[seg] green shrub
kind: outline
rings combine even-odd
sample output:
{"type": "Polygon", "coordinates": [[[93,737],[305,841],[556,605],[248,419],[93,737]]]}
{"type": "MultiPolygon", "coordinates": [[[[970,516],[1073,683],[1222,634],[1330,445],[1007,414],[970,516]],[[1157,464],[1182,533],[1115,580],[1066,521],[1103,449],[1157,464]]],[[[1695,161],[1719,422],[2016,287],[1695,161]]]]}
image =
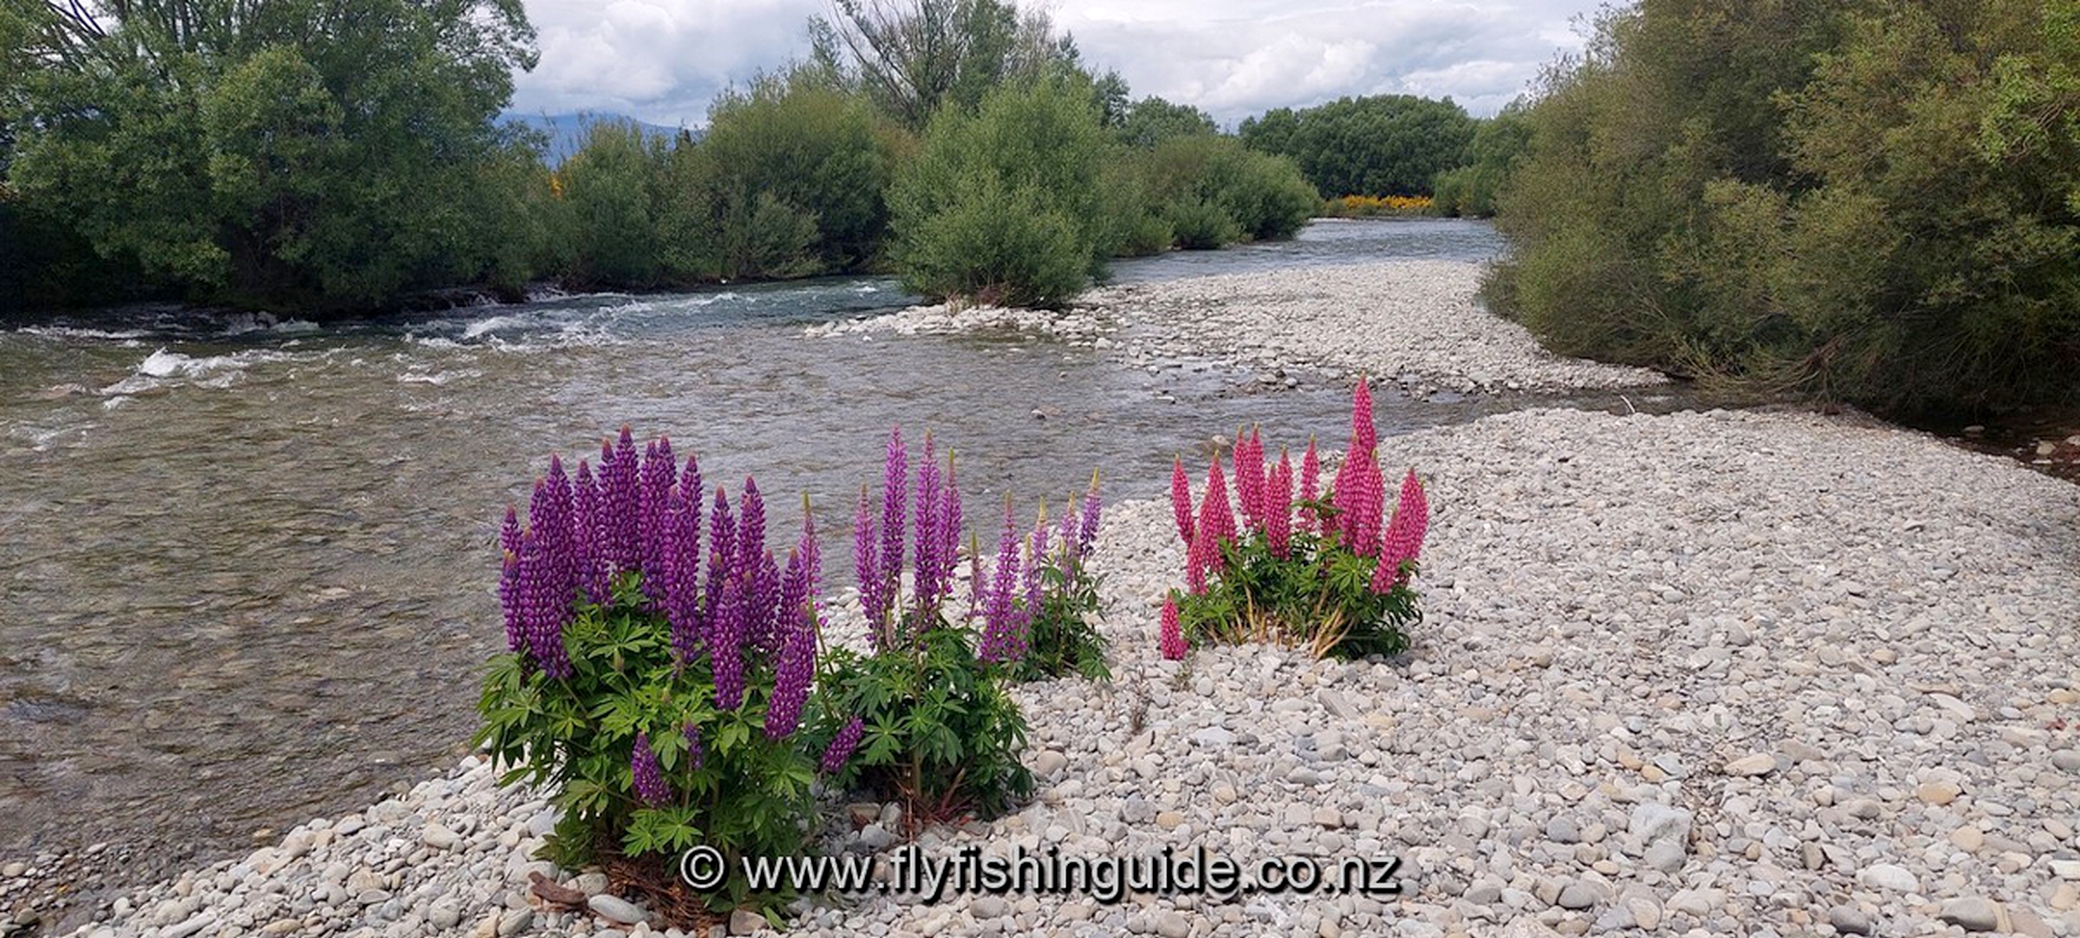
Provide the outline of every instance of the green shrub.
{"type": "Polygon", "coordinates": [[[1169,138],[1147,152],[1145,176],[1150,193],[1164,205],[1164,215],[1175,233],[1177,246],[1204,250],[1241,240],[1273,240],[1291,237],[1319,207],[1319,199],[1289,160],[1249,150],[1233,137],[1193,135],[1169,138]]]}
{"type": "Polygon", "coordinates": [[[1347,194],[1378,196],[1399,195],[1428,195],[1435,175],[1464,163],[1464,149],[1475,134],[1475,122],[1457,104],[1404,95],[1384,95],[1343,99],[1298,111],[1281,107],[1241,123],[1238,136],[1254,150],[1291,157],[1321,199],[1347,194]]]}
{"type": "Polygon", "coordinates": [[[2068,376],[2080,360],[2080,128],[2080,83],[2071,79],[2080,7],[2013,0],[1963,5],[1918,2],[1879,6],[1745,5],[1714,0],[1658,0],[1600,18],[1589,55],[1557,72],[1549,90],[1524,115],[1531,139],[1498,198],[1498,219],[1515,248],[1491,293],[1556,351],[1654,365],[1706,379],[1707,388],[1733,397],[1795,395],[1848,401],[1894,413],[1973,410],[2080,398],[2068,376]]]}
{"type": "Polygon", "coordinates": [[[1094,681],[1109,680],[1111,675],[1105,659],[1108,643],[1094,622],[1099,610],[1100,577],[1087,569],[1100,521],[1101,503],[1096,476],[1080,501],[1072,500],[1051,542],[1044,511],[1038,528],[1033,532],[1028,560],[1027,595],[1021,598],[1027,616],[1026,653],[1011,663],[1012,676],[1020,680],[1035,680],[1061,677],[1072,673],[1094,681]]]}
{"type": "Polygon", "coordinates": [[[1219,205],[1201,198],[1188,198],[1172,201],[1167,208],[1166,215],[1174,236],[1175,246],[1187,250],[1211,250],[1243,239],[1241,226],[1219,205]]]}
{"type": "MultiPolygon", "coordinates": [[[[894,170],[889,138],[868,100],[782,78],[764,77],[755,81],[747,92],[724,94],[711,109],[709,128],[696,149],[705,165],[704,179],[734,211],[756,216],[765,205],[786,205],[796,217],[813,220],[811,254],[825,270],[853,270],[865,266],[877,253],[889,222],[884,196],[894,170]]],[[[791,268],[796,265],[766,262],[726,276],[755,276],[750,270],[791,268]]],[[[723,227],[770,228],[776,221],[769,217],[765,222],[730,220],[723,227]]]]}
{"type": "Polygon", "coordinates": [[[1054,306],[1073,298],[1100,268],[1107,213],[1098,201],[1102,134],[1087,96],[1059,82],[1041,82],[1025,88],[1001,88],[987,96],[974,118],[949,108],[934,118],[923,140],[922,153],[898,178],[891,195],[893,230],[892,260],[907,288],[933,297],[966,296],[1019,305],[1054,306]]]}

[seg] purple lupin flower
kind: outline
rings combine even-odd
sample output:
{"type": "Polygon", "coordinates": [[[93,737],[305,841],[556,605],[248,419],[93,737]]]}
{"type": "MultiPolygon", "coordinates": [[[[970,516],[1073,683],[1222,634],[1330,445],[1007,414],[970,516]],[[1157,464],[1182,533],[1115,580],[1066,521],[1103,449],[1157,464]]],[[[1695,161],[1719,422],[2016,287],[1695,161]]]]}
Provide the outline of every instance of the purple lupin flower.
{"type": "Polygon", "coordinates": [[[573,533],[575,548],[574,553],[579,587],[590,602],[603,605],[610,601],[610,583],[600,546],[600,488],[588,463],[581,459],[574,478],[573,491],[574,520],[573,533]]]}
{"type": "Polygon", "coordinates": [[[724,489],[717,487],[710,517],[709,549],[701,617],[703,625],[711,628],[716,617],[723,597],[723,588],[733,569],[735,560],[734,523],[724,489]]]}
{"type": "Polygon", "coordinates": [[[876,649],[885,647],[889,644],[888,612],[882,592],[885,582],[881,572],[875,520],[872,516],[868,492],[863,484],[857,504],[853,527],[855,577],[863,610],[870,624],[870,636],[876,649]]]}
{"type": "Polygon", "coordinates": [[[824,752],[819,766],[824,774],[834,774],[841,770],[856,750],[863,738],[864,724],[862,717],[853,716],[839,731],[824,752]]]}
{"type": "Polygon", "coordinates": [[[519,548],[521,534],[516,507],[509,504],[502,521],[499,536],[499,543],[503,554],[516,554],[519,548]]]}
{"type": "Polygon", "coordinates": [[[1017,633],[1015,614],[1015,599],[1021,579],[1019,567],[1020,546],[1013,513],[1007,496],[1004,527],[988,593],[983,605],[984,629],[977,655],[984,661],[997,663],[1013,661],[1023,657],[1022,636],[1017,633]]]}
{"type": "Polygon", "coordinates": [[[883,595],[890,602],[899,594],[905,547],[904,542],[907,490],[907,455],[898,426],[891,431],[886,454],[879,571],[886,585],[883,595]]]}
{"type": "Polygon", "coordinates": [[[638,732],[633,749],[631,763],[635,791],[639,800],[646,806],[654,807],[666,803],[671,797],[671,791],[663,776],[661,765],[651,747],[647,732],[638,732]]]}
{"type": "Polygon", "coordinates": [[[520,652],[527,644],[524,609],[521,599],[519,564],[517,550],[505,552],[502,561],[498,592],[503,614],[503,622],[509,651],[520,652]]]}
{"type": "Polygon", "coordinates": [[[638,515],[639,563],[645,595],[661,605],[664,601],[666,580],[668,576],[671,498],[677,486],[676,462],[668,438],[661,437],[648,445],[639,472],[639,511],[638,515]]]}
{"type": "Polygon", "coordinates": [[[577,539],[571,484],[558,457],[552,455],[548,474],[535,491],[529,510],[529,527],[545,554],[552,595],[570,603],[575,597],[577,568],[575,549],[577,539]]]}
{"type": "Polygon", "coordinates": [[[688,720],[682,728],[682,735],[687,745],[687,764],[690,771],[700,771],[704,765],[704,750],[701,730],[697,723],[688,720]]]}
{"type": "Polygon", "coordinates": [[[920,613],[931,609],[936,605],[940,587],[941,515],[941,477],[935,457],[932,436],[928,432],[924,438],[922,458],[917,475],[917,501],[915,523],[915,547],[914,600],[920,613]]]}
{"type": "MultiPolygon", "coordinates": [[[[724,581],[720,597],[709,616],[706,642],[710,655],[716,707],[725,711],[735,711],[743,704],[745,677],[742,650],[744,637],[743,616],[748,585],[742,571],[733,571],[724,581]]],[[[725,565],[718,555],[711,555],[711,562],[719,566],[725,565]]]]}
{"type": "Polygon", "coordinates": [[[743,488],[741,502],[738,509],[737,544],[740,564],[747,568],[766,553],[766,518],[763,498],[753,479],[747,476],[743,488]]]}
{"type": "MultiPolygon", "coordinates": [[[[782,627],[784,636],[775,666],[774,686],[764,720],[764,735],[770,740],[778,741],[791,735],[798,725],[803,707],[808,697],[815,664],[815,631],[810,623],[795,620],[782,627]]],[[[797,553],[790,561],[790,569],[800,569],[797,553]]]]}
{"type": "MultiPolygon", "coordinates": [[[[1030,537],[1027,560],[1022,573],[1022,585],[1025,601],[1023,618],[1029,622],[1040,607],[1042,599],[1042,567],[1049,551],[1049,527],[1046,523],[1043,504],[1041,519],[1030,537]]],[[[1065,511],[1064,516],[1065,523],[1073,516],[1065,511]]]]}
{"type": "Polygon", "coordinates": [[[931,606],[934,612],[943,605],[944,601],[951,592],[954,572],[958,564],[962,525],[962,508],[957,481],[957,471],[953,454],[949,452],[939,506],[939,518],[937,522],[938,544],[935,553],[938,569],[935,576],[939,591],[931,606]]]}
{"type": "Polygon", "coordinates": [[[1080,558],[1089,556],[1099,529],[1102,506],[1098,474],[1094,471],[1090,487],[1084,496],[1077,539],[1076,557],[1080,558]]]}
{"type": "Polygon", "coordinates": [[[670,536],[668,540],[666,589],[664,604],[670,629],[672,646],[680,663],[691,660],[695,655],[701,632],[698,583],[699,569],[699,543],[701,520],[698,501],[689,501],[681,491],[673,491],[668,513],[670,536]]]}
{"type": "Polygon", "coordinates": [[[638,568],[640,561],[639,523],[640,499],[639,457],[634,445],[631,428],[623,425],[618,442],[610,448],[603,447],[601,475],[602,551],[611,577],[623,571],[638,568]]]}
{"type": "Polygon", "coordinates": [[[528,653],[534,662],[553,678],[564,679],[573,673],[562,639],[562,628],[571,610],[570,600],[559,592],[557,580],[557,565],[534,530],[523,532],[520,553],[516,562],[516,592],[521,608],[521,627],[528,653]]]}

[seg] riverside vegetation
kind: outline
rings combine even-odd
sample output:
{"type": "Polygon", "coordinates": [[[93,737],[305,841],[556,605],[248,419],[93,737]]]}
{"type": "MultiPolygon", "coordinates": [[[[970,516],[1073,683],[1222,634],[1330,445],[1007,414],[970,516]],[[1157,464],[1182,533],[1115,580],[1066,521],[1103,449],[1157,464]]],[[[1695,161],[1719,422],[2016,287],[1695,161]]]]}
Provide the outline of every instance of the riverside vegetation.
{"type": "Polygon", "coordinates": [[[456,291],[513,298],[544,278],[570,289],[648,289],[862,271],[893,271],[918,293],[1052,306],[1079,292],[1109,257],[1288,237],[1331,196],[1428,197],[1432,175],[1459,165],[1480,124],[1452,103],[1382,96],[1269,114],[1230,137],[1200,110],[1153,97],[1133,101],[1116,73],[1094,71],[1043,13],[1000,0],[921,0],[892,6],[847,4],[810,23],[811,55],[717,97],[703,133],[660,138],[631,123],[599,119],[560,165],[544,162],[545,138],[496,119],[511,98],[514,72],[534,67],[534,31],[515,0],[483,0],[432,7],[388,0],[347,9],[310,0],[182,0],[159,4],[78,4],[48,0],[0,7],[0,305],[32,309],[159,297],[332,316],[454,300],[456,291]]]}
{"type": "MultiPolygon", "coordinates": [[[[524,781],[543,792],[559,816],[540,855],[564,867],[604,864],[615,890],[642,897],[670,922],[753,909],[776,920],[790,895],[755,892],[738,872],[738,857],[806,854],[822,826],[816,783],[899,802],[913,825],[1014,810],[1033,794],[1026,724],[1011,684],[1069,674],[1109,681],[1097,616],[1099,582],[1083,568],[1100,532],[1102,504],[1096,481],[1060,517],[1022,531],[1008,496],[992,562],[973,535],[967,544],[968,603],[956,605],[965,514],[950,455],[942,468],[929,435],[914,474],[900,430],[890,433],[879,502],[863,486],[853,524],[854,571],[868,646],[863,652],[827,642],[818,537],[809,517],[783,563],[766,545],[766,508],[757,484],[746,479],[734,508],[724,487],[707,499],[697,458],[678,463],[669,439],[637,449],[627,427],[617,440],[602,443],[597,472],[582,459],[573,475],[553,456],[522,520],[509,508],[500,533],[505,560],[499,586],[508,651],[493,658],[483,682],[479,743],[504,770],[503,784],[524,781]],[[698,894],[675,880],[674,858],[699,844],[721,851],[733,873],[698,894]]],[[[1357,656],[1406,648],[1402,627],[1418,618],[1410,582],[1427,512],[1412,472],[1384,530],[1368,387],[1361,381],[1353,405],[1353,439],[1328,499],[1313,499],[1318,461],[1310,445],[1297,491],[1289,459],[1267,472],[1258,437],[1238,438],[1234,464],[1247,532],[1237,532],[1217,461],[1191,542],[1188,604],[1193,635],[1232,641],[1305,639],[1321,654],[1357,656]],[[1291,511],[1302,525],[1287,539],[1291,511]]],[[[1186,654],[1174,592],[1153,639],[1169,659],[1186,654]]]]}
{"type": "Polygon", "coordinates": [[[2080,401],[2080,218],[2080,2],[1999,0],[1985,3],[1886,2],[1749,4],[1704,0],[1645,0],[1598,17],[1583,55],[1559,63],[1522,119],[1529,139],[1497,202],[1499,223],[1515,248],[1487,285],[1492,305],[1524,322],[1557,352],[1679,370],[1738,396],[1798,395],[1850,401],[1901,415],[2080,401]]]}

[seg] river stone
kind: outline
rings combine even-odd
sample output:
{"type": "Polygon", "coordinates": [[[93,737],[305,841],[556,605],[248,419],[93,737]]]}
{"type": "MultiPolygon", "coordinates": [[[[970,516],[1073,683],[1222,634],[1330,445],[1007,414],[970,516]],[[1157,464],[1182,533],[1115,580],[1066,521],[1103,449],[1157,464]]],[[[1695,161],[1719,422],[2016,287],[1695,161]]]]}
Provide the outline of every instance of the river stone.
{"type": "Polygon", "coordinates": [[[727,932],[731,935],[750,935],[770,926],[763,916],[748,910],[739,908],[730,913],[727,932]]]}
{"type": "Polygon", "coordinates": [[[1919,891],[1919,883],[1914,874],[1899,866],[1891,864],[1875,864],[1861,871],[1858,878],[1867,885],[1879,889],[1900,893],[1914,893],[1919,891]]]}
{"type": "Polygon", "coordinates": [[[1767,774],[1775,770],[1775,759],[1770,753],[1754,753],[1726,763],[1723,769],[1725,775],[1737,777],[1755,777],[1767,774]]]}
{"type": "Polygon", "coordinates": [[[1870,918],[1856,907],[1845,905],[1838,905],[1831,908],[1828,914],[1828,922],[1838,933],[1846,935],[1867,935],[1871,934],[1872,924],[1870,918]]]}
{"type": "Polygon", "coordinates": [[[1971,932],[1988,932],[1998,929],[2001,917],[1999,907],[1986,899],[1975,897],[1946,900],[1939,916],[1942,921],[1960,926],[1971,932]]]}
{"type": "Polygon", "coordinates": [[[608,893],[600,893],[590,896],[586,901],[587,907],[594,913],[615,923],[629,925],[648,921],[648,915],[645,911],[628,901],[608,893]]]}
{"type": "Polygon", "coordinates": [[[1582,910],[1594,906],[1600,897],[1595,888],[1586,883],[1577,880],[1568,882],[1561,890],[1555,901],[1560,908],[1571,910],[1582,910]]]}

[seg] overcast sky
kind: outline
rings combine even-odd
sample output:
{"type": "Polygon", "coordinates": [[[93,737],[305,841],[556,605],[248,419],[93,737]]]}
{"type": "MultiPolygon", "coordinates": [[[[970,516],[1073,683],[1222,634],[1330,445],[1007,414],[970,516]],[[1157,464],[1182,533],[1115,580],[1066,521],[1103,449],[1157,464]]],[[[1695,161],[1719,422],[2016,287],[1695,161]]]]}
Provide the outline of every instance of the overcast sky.
{"type": "MultiPolygon", "coordinates": [[[[1454,99],[1476,115],[1490,115],[1522,92],[1544,63],[1581,45],[1572,20],[1594,9],[1595,0],[1500,0],[1337,2],[1330,0],[1137,0],[1131,3],[1055,0],[1046,4],[1059,28],[1071,32],[1090,67],[1119,70],[1136,98],[1153,95],[1202,107],[1226,127],[1273,107],[1311,105],[1346,95],[1405,93],[1454,99]]],[[[830,8],[825,0],[524,0],[539,34],[540,65],[518,79],[513,109],[533,114],[590,110],[623,113],[659,124],[699,126],[716,91],[806,53],[806,20],[830,8]]]]}

